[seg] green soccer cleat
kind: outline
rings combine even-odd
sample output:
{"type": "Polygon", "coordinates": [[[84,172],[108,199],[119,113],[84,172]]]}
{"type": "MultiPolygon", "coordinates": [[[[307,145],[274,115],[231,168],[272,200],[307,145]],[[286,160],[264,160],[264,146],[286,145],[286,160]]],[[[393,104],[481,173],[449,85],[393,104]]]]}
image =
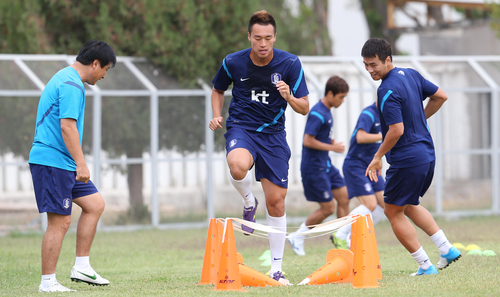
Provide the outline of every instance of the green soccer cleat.
{"type": "Polygon", "coordinates": [[[334,232],[330,237],[330,239],[334,245],[337,249],[349,249],[348,246],[347,241],[343,239],[341,239],[336,236],[336,232],[334,232]]]}

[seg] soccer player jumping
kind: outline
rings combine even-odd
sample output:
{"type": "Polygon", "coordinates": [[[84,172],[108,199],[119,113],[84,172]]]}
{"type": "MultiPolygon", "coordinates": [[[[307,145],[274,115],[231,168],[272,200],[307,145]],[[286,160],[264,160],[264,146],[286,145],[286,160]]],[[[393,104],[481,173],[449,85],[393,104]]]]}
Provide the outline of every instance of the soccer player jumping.
{"type": "MultiPolygon", "coordinates": [[[[223,60],[220,68],[213,80],[212,102],[213,118],[209,124],[210,130],[222,129],[223,122],[222,111],[225,90],[233,83],[232,98],[229,108],[229,116],[226,121],[227,132],[225,133],[227,158],[231,182],[243,198],[243,219],[254,222],[258,202],[251,190],[252,178],[249,171],[255,164],[255,179],[260,181],[265,195],[268,225],[286,232],[285,196],[287,192],[289,161],[291,152],[286,140],[284,112],[289,104],[295,112],[305,115],[309,112],[308,92],[301,64],[297,56],[273,47],[276,37],[276,23],[272,15],[265,11],[258,11],[251,16],[248,26],[248,39],[251,43],[251,48],[229,54],[223,60]]],[[[281,272],[286,234],[268,233],[272,262],[270,274],[274,279],[283,283],[288,283],[281,272]]],[[[253,233],[253,229],[242,225],[244,232],[253,233]]]]}
{"type": "Polygon", "coordinates": [[[361,53],[365,67],[370,74],[373,80],[383,80],[377,91],[377,107],[379,111],[383,141],[366,170],[365,174],[372,180],[378,181],[377,172],[381,175],[382,163],[381,158],[385,155],[390,166],[386,173],[386,182],[384,191],[385,213],[389,220],[396,237],[411,254],[420,266],[417,272],[411,275],[421,275],[438,274],[436,267],[440,269],[446,268],[450,263],[456,261],[461,255],[457,248],[452,246],[427,209],[420,205],[419,199],[425,194],[431,183],[434,174],[435,158],[434,146],[426,120],[439,110],[447,98],[447,94],[441,89],[421,76],[418,72],[412,69],[394,67],[392,60],[392,52],[391,45],[383,39],[371,38],[364,45],[361,53]],[[416,230],[408,218],[429,235],[440,251],[441,256],[436,266],[433,265],[420,243],[417,236],[416,230]],[[424,109],[422,102],[428,97],[430,99],[424,109]]]}

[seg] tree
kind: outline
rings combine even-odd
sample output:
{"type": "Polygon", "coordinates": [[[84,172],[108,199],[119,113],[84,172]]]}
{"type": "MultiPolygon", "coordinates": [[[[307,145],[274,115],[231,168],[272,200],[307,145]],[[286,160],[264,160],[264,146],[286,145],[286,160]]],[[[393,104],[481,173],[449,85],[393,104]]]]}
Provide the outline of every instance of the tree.
{"type": "MultiPolygon", "coordinates": [[[[331,54],[331,45],[326,26],[326,0],[314,1],[312,6],[305,5],[308,1],[298,0],[299,15],[293,15],[290,8],[284,6],[284,0],[252,1],[210,0],[159,0],[137,1],[127,0],[103,1],[93,0],[81,2],[61,0],[19,0],[14,3],[0,2],[0,51],[4,53],[54,53],[75,54],[87,40],[94,38],[107,41],[119,55],[147,57],[161,73],[160,84],[174,78],[180,87],[197,87],[196,82],[199,77],[210,82],[226,54],[249,47],[247,36],[247,23],[251,13],[260,9],[266,9],[274,15],[278,24],[278,36],[276,47],[301,55],[331,54]]],[[[143,152],[149,150],[149,100],[145,98],[128,98],[102,98],[103,112],[102,148],[112,157],[141,158],[143,152]]],[[[188,98],[169,98],[160,104],[160,148],[165,149],[174,149],[182,153],[203,151],[204,133],[202,129],[192,130],[192,126],[205,126],[204,103],[194,103],[188,98]]],[[[140,217],[143,212],[142,179],[142,164],[132,164],[127,168],[131,211],[132,216],[140,217]]],[[[222,149],[222,133],[216,134],[218,148],[222,149]]],[[[0,142],[4,150],[19,151],[8,144],[0,142]]],[[[90,148],[91,137],[84,137],[85,149],[90,148]]],[[[87,136],[93,122],[87,120],[85,129],[87,136]]]]}
{"type": "Polygon", "coordinates": [[[361,5],[366,17],[368,24],[370,33],[370,37],[377,37],[386,39],[393,47],[393,52],[397,53],[396,45],[396,41],[399,36],[393,31],[387,29],[388,18],[387,15],[387,0],[361,0],[361,5]]]}

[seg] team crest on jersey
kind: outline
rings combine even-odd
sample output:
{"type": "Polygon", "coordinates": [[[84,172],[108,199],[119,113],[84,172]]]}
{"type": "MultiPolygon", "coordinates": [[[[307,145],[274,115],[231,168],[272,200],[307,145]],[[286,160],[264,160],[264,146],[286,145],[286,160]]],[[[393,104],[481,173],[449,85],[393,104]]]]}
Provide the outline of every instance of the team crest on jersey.
{"type": "Polygon", "coordinates": [[[281,82],[282,77],[280,73],[274,73],[271,75],[271,79],[272,83],[276,85],[280,80],[281,82]]]}
{"type": "Polygon", "coordinates": [[[238,140],[234,139],[230,141],[229,146],[230,148],[234,146],[235,144],[236,146],[237,141],[238,140]]]}
{"type": "Polygon", "coordinates": [[[63,206],[66,210],[67,209],[70,207],[71,203],[71,202],[70,198],[65,198],[63,201],[63,206]]]}

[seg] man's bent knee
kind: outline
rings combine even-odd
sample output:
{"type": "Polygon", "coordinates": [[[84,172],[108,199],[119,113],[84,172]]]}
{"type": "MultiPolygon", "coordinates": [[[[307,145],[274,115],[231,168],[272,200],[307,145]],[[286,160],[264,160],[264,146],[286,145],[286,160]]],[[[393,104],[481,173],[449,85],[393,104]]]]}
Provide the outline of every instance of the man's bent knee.
{"type": "Polygon", "coordinates": [[[228,153],[227,158],[228,165],[230,170],[230,173],[233,179],[237,180],[241,180],[245,178],[249,169],[250,169],[254,161],[252,156],[248,150],[241,148],[237,148],[228,153]]]}
{"type": "Polygon", "coordinates": [[[48,224],[48,228],[50,228],[56,230],[60,229],[59,230],[64,233],[69,229],[71,222],[71,215],[64,215],[53,213],[47,212],[48,224]]]}

